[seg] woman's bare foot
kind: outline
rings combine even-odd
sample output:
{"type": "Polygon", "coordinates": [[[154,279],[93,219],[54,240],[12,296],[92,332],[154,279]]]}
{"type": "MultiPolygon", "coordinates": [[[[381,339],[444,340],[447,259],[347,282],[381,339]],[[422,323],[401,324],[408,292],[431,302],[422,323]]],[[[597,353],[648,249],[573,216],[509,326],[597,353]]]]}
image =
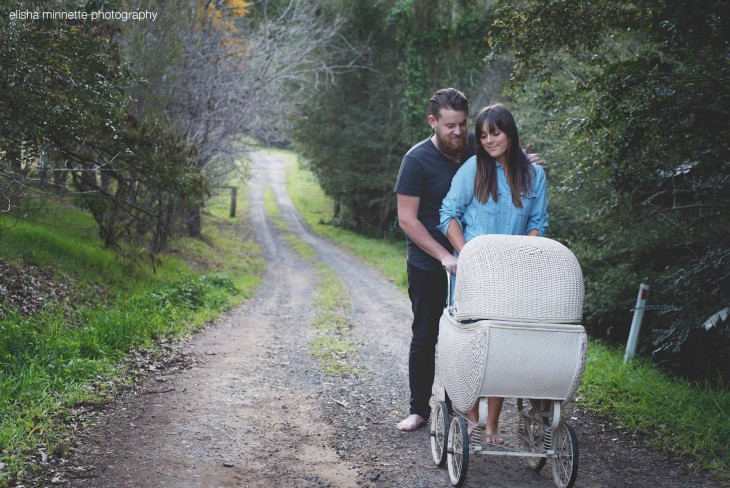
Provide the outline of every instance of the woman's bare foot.
{"type": "Polygon", "coordinates": [[[426,420],[418,414],[411,414],[405,419],[398,423],[396,427],[399,431],[406,432],[414,431],[426,423],[426,420]]]}
{"type": "Polygon", "coordinates": [[[492,434],[486,434],[485,443],[495,445],[503,445],[505,440],[499,437],[488,437],[491,435],[496,435],[497,433],[496,432],[492,434]]]}
{"type": "Polygon", "coordinates": [[[488,413],[487,424],[485,430],[486,438],[485,443],[495,445],[500,445],[504,444],[504,439],[497,437],[488,437],[498,434],[498,426],[499,418],[503,404],[504,398],[500,397],[488,397],[488,413]]]}

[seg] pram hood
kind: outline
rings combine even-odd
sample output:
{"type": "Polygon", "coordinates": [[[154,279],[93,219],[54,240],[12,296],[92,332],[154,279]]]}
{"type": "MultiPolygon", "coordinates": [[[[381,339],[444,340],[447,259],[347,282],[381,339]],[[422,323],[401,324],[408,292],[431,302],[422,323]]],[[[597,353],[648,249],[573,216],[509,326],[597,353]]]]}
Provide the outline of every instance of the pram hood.
{"type": "Polygon", "coordinates": [[[472,239],[463,248],[459,258],[454,297],[453,316],[457,321],[476,320],[498,320],[563,324],[580,323],[582,319],[584,292],[583,275],[578,261],[569,249],[555,240],[541,237],[502,235],[484,235],[472,239]]]}

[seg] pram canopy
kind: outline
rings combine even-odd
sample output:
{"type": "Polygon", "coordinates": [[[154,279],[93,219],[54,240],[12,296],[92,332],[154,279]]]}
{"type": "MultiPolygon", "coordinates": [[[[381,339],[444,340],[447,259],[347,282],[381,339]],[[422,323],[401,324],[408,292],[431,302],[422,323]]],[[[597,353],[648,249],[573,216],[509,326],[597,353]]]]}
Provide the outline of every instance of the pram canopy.
{"type": "Polygon", "coordinates": [[[584,288],[582,272],[578,261],[569,249],[555,240],[540,237],[501,235],[483,235],[470,240],[464,247],[459,256],[453,311],[454,318],[459,321],[481,319],[564,324],[580,323],[582,319],[584,288]]]}

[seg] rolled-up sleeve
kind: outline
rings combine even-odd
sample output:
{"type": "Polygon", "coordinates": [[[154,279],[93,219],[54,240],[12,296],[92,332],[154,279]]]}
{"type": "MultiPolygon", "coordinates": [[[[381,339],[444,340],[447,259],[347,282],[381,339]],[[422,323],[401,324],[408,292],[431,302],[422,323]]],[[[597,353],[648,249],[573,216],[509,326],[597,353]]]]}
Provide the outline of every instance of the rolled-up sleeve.
{"type": "Polygon", "coordinates": [[[533,166],[536,170],[535,179],[533,185],[536,195],[527,225],[527,232],[537,229],[540,237],[544,237],[548,224],[548,216],[547,207],[548,203],[546,183],[546,175],[543,169],[534,163],[533,166]]]}
{"type": "Polygon", "coordinates": [[[452,180],[450,189],[443,201],[440,210],[440,223],[438,227],[441,232],[445,234],[447,233],[451,220],[455,218],[463,231],[463,218],[466,207],[471,201],[474,195],[474,179],[476,175],[476,166],[475,159],[471,158],[459,169],[452,180]]]}

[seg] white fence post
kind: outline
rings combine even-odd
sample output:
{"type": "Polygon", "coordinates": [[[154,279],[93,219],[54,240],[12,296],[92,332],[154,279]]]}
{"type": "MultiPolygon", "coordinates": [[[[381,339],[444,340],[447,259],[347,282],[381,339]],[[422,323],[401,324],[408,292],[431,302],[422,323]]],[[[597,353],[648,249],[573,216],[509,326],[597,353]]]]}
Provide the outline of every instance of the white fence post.
{"type": "Polygon", "coordinates": [[[628,340],[624,358],[624,363],[626,363],[635,353],[642,322],[646,303],[648,297],[649,287],[648,285],[642,283],[639,290],[628,340]]]}

